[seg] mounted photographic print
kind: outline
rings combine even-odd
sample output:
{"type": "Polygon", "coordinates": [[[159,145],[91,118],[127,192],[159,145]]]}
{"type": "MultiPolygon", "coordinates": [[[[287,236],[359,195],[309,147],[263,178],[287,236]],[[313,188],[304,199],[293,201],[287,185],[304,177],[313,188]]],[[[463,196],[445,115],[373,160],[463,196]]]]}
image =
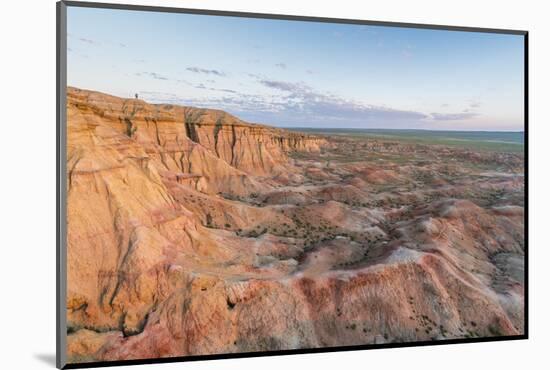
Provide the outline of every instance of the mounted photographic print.
{"type": "Polygon", "coordinates": [[[527,338],[526,156],[527,152],[527,32],[247,13],[74,2],[60,2],[58,12],[58,366],[67,368],[501,340],[527,338]]]}

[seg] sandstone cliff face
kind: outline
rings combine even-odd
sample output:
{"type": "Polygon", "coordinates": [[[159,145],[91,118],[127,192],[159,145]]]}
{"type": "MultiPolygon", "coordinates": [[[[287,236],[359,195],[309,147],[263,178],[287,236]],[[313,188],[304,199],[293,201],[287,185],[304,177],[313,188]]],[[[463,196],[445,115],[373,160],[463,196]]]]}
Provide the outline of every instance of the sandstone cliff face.
{"type": "MultiPolygon", "coordinates": [[[[178,201],[180,192],[215,194],[221,192],[241,195],[271,187],[257,182],[254,176],[282,170],[287,162],[286,152],[291,149],[317,150],[324,140],[291,133],[286,136],[283,131],[244,123],[223,112],[168,106],[153,106],[138,100],[126,100],[94,92],[68,88],[67,158],[68,164],[68,320],[70,332],[89,329],[87,339],[95,333],[119,331],[126,336],[141,332],[146,324],[149,313],[175,290],[184,287],[186,283],[180,265],[173,265],[175,258],[199,258],[204,256],[213,261],[226,261],[231,254],[210,237],[211,232],[202,225],[206,217],[205,212],[192,213],[193,206],[186,207],[186,200],[178,201]],[[207,135],[214,119],[217,126],[217,143],[207,135]],[[189,124],[189,113],[199,118],[189,124]]],[[[208,213],[217,223],[232,222],[245,225],[251,216],[244,212],[240,218],[237,211],[229,219],[222,210],[208,213]]],[[[75,354],[76,358],[88,358],[91,354],[75,354]]]]}
{"type": "Polygon", "coordinates": [[[429,170],[405,165],[351,162],[347,153],[337,167],[332,160],[353,143],[337,146],[322,163],[326,142],[323,138],[245,123],[221,111],[162,105],[70,88],[68,98],[68,349],[69,362],[78,362],[301,348],[519,334],[523,332],[523,210],[520,197],[522,180],[512,175],[487,179],[485,174],[442,180],[450,170],[444,163],[429,170]],[[463,197],[476,192],[504,192],[509,193],[498,202],[516,202],[490,204],[483,193],[476,203],[463,197]],[[429,171],[440,171],[440,181],[430,183],[429,171]]]}
{"type": "Polygon", "coordinates": [[[302,151],[318,151],[324,140],[319,138],[259,125],[248,124],[227,113],[222,111],[187,108],[180,109],[176,108],[177,116],[183,116],[187,134],[193,141],[202,145],[232,166],[251,174],[259,175],[272,174],[282,171],[289,160],[285,153],[293,150],[302,151]]]}
{"type": "Polygon", "coordinates": [[[122,99],[107,95],[89,91],[69,88],[68,96],[69,106],[80,110],[80,114],[95,122],[99,121],[131,139],[142,147],[149,157],[155,160],[159,169],[172,172],[176,175],[183,174],[182,179],[201,178],[195,181],[200,190],[207,190],[211,192],[224,191],[224,186],[234,192],[246,192],[245,188],[250,187],[252,192],[257,185],[247,174],[253,176],[272,175],[288,170],[288,151],[317,151],[326,141],[318,137],[276,129],[271,127],[246,123],[227,113],[221,111],[169,105],[151,105],[136,99],[122,99]]]}

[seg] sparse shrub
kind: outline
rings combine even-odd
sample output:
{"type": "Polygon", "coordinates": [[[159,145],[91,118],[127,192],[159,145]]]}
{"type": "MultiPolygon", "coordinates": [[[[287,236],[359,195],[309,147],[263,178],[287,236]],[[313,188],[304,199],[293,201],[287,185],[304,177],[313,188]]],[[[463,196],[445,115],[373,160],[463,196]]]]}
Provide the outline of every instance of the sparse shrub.
{"type": "Polygon", "coordinates": [[[492,325],[490,325],[488,329],[491,335],[496,336],[501,336],[503,335],[499,328],[496,327],[492,325]]]}

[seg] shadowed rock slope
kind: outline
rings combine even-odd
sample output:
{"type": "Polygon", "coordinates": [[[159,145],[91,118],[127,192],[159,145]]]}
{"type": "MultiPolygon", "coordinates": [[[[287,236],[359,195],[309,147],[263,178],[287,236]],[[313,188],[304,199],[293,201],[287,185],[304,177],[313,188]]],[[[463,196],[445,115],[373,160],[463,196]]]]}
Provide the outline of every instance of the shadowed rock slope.
{"type": "MultiPolygon", "coordinates": [[[[471,181],[440,184],[432,188],[383,191],[382,186],[411,184],[411,167],[346,161],[336,165],[333,158],[342,147],[326,138],[247,123],[223,111],[168,105],[152,105],[136,99],[123,99],[91,91],[68,88],[68,165],[68,354],[70,362],[129,359],[437,339],[518,334],[523,332],[523,208],[521,204],[486,204],[464,196],[471,181]]],[[[511,193],[521,190],[520,180],[510,176],[479,180],[475,188],[505,189],[511,193]]]]}

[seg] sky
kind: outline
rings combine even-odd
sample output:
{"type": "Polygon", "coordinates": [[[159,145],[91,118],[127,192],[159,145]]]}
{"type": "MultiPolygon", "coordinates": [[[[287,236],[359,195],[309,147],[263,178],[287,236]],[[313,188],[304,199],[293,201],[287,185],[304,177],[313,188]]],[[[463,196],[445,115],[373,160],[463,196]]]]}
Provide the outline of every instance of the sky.
{"type": "Polygon", "coordinates": [[[169,103],[225,110],[246,121],[283,127],[380,128],[459,130],[522,131],[524,124],[524,55],[523,36],[516,35],[295,21],[121,10],[68,7],[68,56],[67,77],[69,86],[99,91],[126,98],[139,94],[140,98],[151,103],[169,103]]]}

